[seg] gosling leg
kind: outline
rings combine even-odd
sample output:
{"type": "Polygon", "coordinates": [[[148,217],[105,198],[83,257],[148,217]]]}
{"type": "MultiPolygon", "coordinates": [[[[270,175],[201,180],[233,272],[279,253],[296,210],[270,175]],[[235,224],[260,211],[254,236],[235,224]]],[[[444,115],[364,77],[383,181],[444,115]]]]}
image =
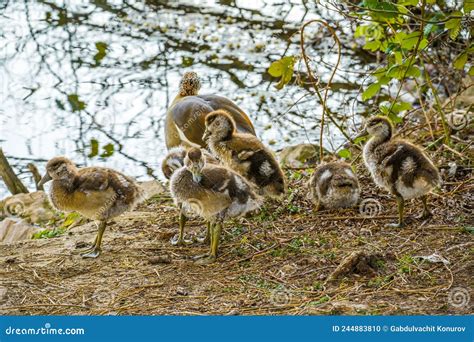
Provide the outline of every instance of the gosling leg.
{"type": "Polygon", "coordinates": [[[93,247],[89,250],[82,254],[80,255],[84,258],[97,258],[101,253],[101,248],[102,238],[106,227],[107,221],[103,219],[100,223],[98,231],[93,247]]]}
{"type": "Polygon", "coordinates": [[[395,228],[401,228],[405,226],[404,217],[404,200],[402,196],[398,195],[397,195],[398,215],[399,216],[398,223],[387,224],[386,226],[388,227],[395,228]]]}
{"type": "Polygon", "coordinates": [[[211,225],[211,237],[210,250],[209,254],[205,257],[197,261],[198,264],[209,264],[215,262],[217,258],[219,241],[222,228],[222,222],[218,222],[211,225]]]}
{"type": "Polygon", "coordinates": [[[428,196],[424,195],[420,197],[423,204],[423,210],[422,214],[419,218],[423,220],[423,219],[427,219],[432,216],[432,214],[428,208],[427,201],[427,197],[428,196]]]}
{"type": "Polygon", "coordinates": [[[205,237],[203,238],[196,238],[196,241],[200,242],[198,243],[202,243],[206,244],[210,243],[211,235],[211,223],[208,221],[206,224],[207,227],[205,237]]]}
{"type": "Polygon", "coordinates": [[[178,236],[175,235],[171,240],[171,245],[182,246],[187,245],[192,243],[192,241],[186,240],[184,238],[184,231],[185,225],[187,221],[187,217],[185,216],[184,211],[181,205],[180,204],[179,227],[179,232],[178,236]]]}

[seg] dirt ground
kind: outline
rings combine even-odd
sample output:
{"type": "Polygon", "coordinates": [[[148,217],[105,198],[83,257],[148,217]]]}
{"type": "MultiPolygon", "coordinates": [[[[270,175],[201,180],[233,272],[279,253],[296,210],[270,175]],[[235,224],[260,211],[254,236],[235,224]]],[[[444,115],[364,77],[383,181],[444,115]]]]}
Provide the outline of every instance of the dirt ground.
{"type": "MultiPolygon", "coordinates": [[[[408,227],[401,229],[385,228],[384,224],[396,218],[396,202],[373,184],[361,167],[362,199],[376,199],[382,206],[373,218],[364,217],[357,208],[347,210],[314,212],[306,194],[310,170],[289,171],[290,193],[283,202],[266,204],[262,211],[254,216],[228,222],[222,237],[218,262],[210,265],[197,265],[191,257],[207,252],[207,247],[198,243],[184,247],[171,246],[169,240],[177,231],[177,211],[167,193],[148,200],[134,211],[115,220],[104,235],[103,254],[96,260],[80,258],[80,249],[93,241],[97,230],[93,222],[72,229],[57,238],[33,240],[0,246],[0,314],[21,315],[234,315],[391,314],[473,314],[473,299],[474,249],[472,205],[474,201],[472,172],[469,168],[458,172],[456,180],[446,180],[442,189],[435,191],[430,200],[434,217],[424,222],[415,218],[422,211],[419,201],[407,204],[408,227]],[[421,258],[435,253],[447,260],[435,262],[421,258]]],[[[188,235],[202,234],[205,227],[201,220],[192,220],[188,225],[188,235]]]]}

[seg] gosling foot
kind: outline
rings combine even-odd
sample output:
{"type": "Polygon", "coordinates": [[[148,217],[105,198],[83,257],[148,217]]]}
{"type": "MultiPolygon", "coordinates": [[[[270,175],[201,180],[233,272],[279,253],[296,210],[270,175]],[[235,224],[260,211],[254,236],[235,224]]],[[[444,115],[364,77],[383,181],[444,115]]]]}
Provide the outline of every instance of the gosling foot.
{"type": "Polygon", "coordinates": [[[203,244],[208,244],[210,243],[210,239],[209,235],[207,235],[203,237],[196,237],[195,240],[196,241],[203,244]]]}
{"type": "Polygon", "coordinates": [[[80,255],[84,258],[97,258],[101,253],[101,249],[99,248],[93,247],[85,251],[80,255]]]}
{"type": "Polygon", "coordinates": [[[402,228],[406,226],[405,223],[406,222],[398,222],[396,223],[390,223],[385,225],[385,227],[390,228],[402,228]]]}
{"type": "Polygon", "coordinates": [[[193,243],[193,241],[184,239],[185,238],[179,238],[178,234],[177,236],[176,234],[170,241],[170,243],[174,246],[184,246],[189,245],[193,243]]]}
{"type": "Polygon", "coordinates": [[[205,265],[210,264],[215,262],[217,258],[214,256],[208,254],[206,255],[197,257],[196,264],[203,265],[205,265]]]}

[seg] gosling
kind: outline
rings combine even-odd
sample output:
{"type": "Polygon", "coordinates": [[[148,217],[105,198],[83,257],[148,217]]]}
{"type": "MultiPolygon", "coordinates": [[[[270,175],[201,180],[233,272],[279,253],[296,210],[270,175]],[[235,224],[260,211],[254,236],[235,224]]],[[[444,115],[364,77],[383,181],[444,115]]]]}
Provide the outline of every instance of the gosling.
{"type": "Polygon", "coordinates": [[[421,197],[423,205],[423,212],[420,218],[425,219],[431,216],[427,203],[427,194],[434,188],[440,185],[441,179],[438,171],[432,162],[420,148],[405,140],[392,138],[394,129],[388,118],[380,116],[375,116],[368,120],[364,129],[371,137],[364,147],[363,154],[364,162],[376,184],[380,187],[388,191],[397,198],[398,210],[398,222],[386,226],[395,227],[402,227],[405,225],[404,218],[404,204],[405,200],[421,197]]]}
{"type": "Polygon", "coordinates": [[[249,117],[242,109],[229,99],[225,97],[213,94],[205,95],[200,95],[201,81],[197,73],[192,71],[185,72],[180,82],[179,91],[169,108],[166,115],[165,130],[165,138],[167,149],[181,145],[185,145],[189,147],[206,147],[205,143],[202,139],[204,131],[204,121],[207,114],[218,109],[224,109],[230,113],[236,123],[237,131],[255,135],[255,129],[249,117]]]}
{"type": "Polygon", "coordinates": [[[309,183],[312,201],[316,206],[316,212],[324,208],[328,209],[347,208],[352,207],[357,204],[360,194],[360,189],[358,179],[352,170],[350,165],[341,161],[336,162],[330,162],[322,165],[317,168],[311,178],[309,183]]]}
{"type": "Polygon", "coordinates": [[[284,175],[277,161],[270,150],[268,150],[259,139],[250,134],[236,132],[235,120],[226,112],[222,110],[218,110],[207,114],[205,121],[206,128],[203,137],[207,144],[212,154],[226,166],[232,169],[251,182],[259,189],[260,194],[271,197],[278,198],[286,192],[286,184],[284,175]]]}
{"type": "Polygon", "coordinates": [[[186,209],[191,211],[209,221],[211,233],[210,252],[197,262],[204,264],[213,262],[217,259],[219,242],[223,221],[228,218],[241,216],[260,207],[261,201],[247,181],[236,173],[222,166],[207,164],[200,149],[192,148],[187,153],[183,167],[174,172],[170,181],[170,191],[177,205],[181,205],[186,209]]]}
{"type": "Polygon", "coordinates": [[[81,255],[86,258],[95,258],[100,255],[102,239],[108,220],[134,208],[138,203],[144,199],[144,191],[134,180],[112,169],[97,167],[90,167],[78,169],[72,161],[64,157],[55,157],[46,164],[46,173],[38,185],[42,185],[52,180],[52,184],[49,195],[52,206],[61,211],[76,211],[87,218],[100,221],[96,238],[92,246],[84,251],[81,255]]]}
{"type": "MultiPolygon", "coordinates": [[[[171,148],[162,163],[162,171],[165,177],[169,180],[174,172],[184,166],[184,162],[187,152],[186,148],[182,145],[171,148]]],[[[192,243],[192,240],[186,240],[184,236],[184,230],[187,219],[184,208],[179,204],[180,213],[179,216],[179,233],[171,239],[171,245],[182,246],[187,245],[192,243]]],[[[205,150],[201,150],[202,153],[205,159],[206,164],[218,164],[218,162],[210,153],[205,150]]],[[[198,238],[197,241],[203,243],[210,243],[210,223],[207,221],[207,230],[204,238],[198,238]]]]}

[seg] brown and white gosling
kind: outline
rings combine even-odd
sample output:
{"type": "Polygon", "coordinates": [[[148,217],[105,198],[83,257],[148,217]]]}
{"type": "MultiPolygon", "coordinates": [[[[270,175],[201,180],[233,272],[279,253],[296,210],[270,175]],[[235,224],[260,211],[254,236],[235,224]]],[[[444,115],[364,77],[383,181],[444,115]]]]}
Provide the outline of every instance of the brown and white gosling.
{"type": "Polygon", "coordinates": [[[256,186],[263,195],[271,197],[279,197],[286,192],[286,183],[284,175],[279,164],[270,150],[266,148],[262,142],[256,137],[250,134],[236,132],[236,123],[231,116],[226,112],[222,110],[218,110],[207,114],[205,121],[206,127],[203,138],[207,143],[212,154],[226,166],[232,169],[251,182],[256,186]]]}
{"type": "Polygon", "coordinates": [[[204,121],[207,114],[218,109],[224,109],[231,114],[236,123],[237,131],[255,135],[255,131],[252,122],[246,113],[228,98],[221,96],[212,94],[206,95],[200,95],[201,82],[199,77],[196,72],[185,72],[180,82],[179,91],[169,108],[166,115],[165,130],[165,135],[166,145],[168,149],[181,145],[185,145],[189,147],[207,147],[202,138],[204,131],[204,121]]]}
{"type": "Polygon", "coordinates": [[[223,222],[226,218],[241,216],[260,207],[261,200],[253,191],[251,185],[242,177],[228,168],[216,165],[206,165],[201,149],[193,148],[188,151],[184,162],[185,166],[174,172],[170,182],[170,191],[176,203],[202,217],[211,223],[211,239],[209,255],[199,261],[201,263],[209,263],[215,261],[217,256],[219,240],[223,222]]]}
{"type": "Polygon", "coordinates": [[[441,179],[438,170],[429,158],[420,148],[409,142],[401,139],[393,139],[394,128],[388,118],[380,116],[376,116],[369,119],[366,124],[364,129],[371,137],[364,147],[363,154],[364,162],[376,184],[380,187],[388,191],[397,198],[398,212],[399,218],[397,223],[388,225],[394,227],[402,227],[405,225],[404,220],[404,201],[411,199],[420,197],[423,204],[423,212],[421,218],[428,218],[431,214],[427,205],[427,195],[430,191],[441,183],[441,179]]]}
{"type": "Polygon", "coordinates": [[[350,165],[341,161],[330,162],[317,167],[309,182],[312,199],[316,206],[316,211],[324,208],[328,209],[347,208],[351,207],[357,204],[360,194],[360,189],[358,179],[352,170],[350,165]]]}
{"type": "Polygon", "coordinates": [[[52,180],[52,184],[49,195],[52,206],[61,211],[76,211],[87,218],[100,221],[98,233],[92,246],[83,252],[82,257],[96,258],[100,255],[102,239],[108,220],[134,208],[144,197],[144,190],[131,178],[111,169],[99,167],[90,167],[78,169],[72,161],[64,157],[55,157],[46,164],[46,173],[38,184],[42,185],[52,180]]]}
{"type": "MultiPolygon", "coordinates": [[[[184,166],[184,162],[187,152],[186,148],[182,145],[171,148],[162,163],[162,171],[165,177],[169,180],[174,172],[184,166]]],[[[179,233],[171,239],[171,244],[180,246],[193,243],[193,241],[184,239],[184,230],[187,219],[184,208],[183,209],[180,203],[179,207],[180,211],[179,218],[179,233]]],[[[206,164],[218,164],[218,162],[210,153],[205,150],[201,150],[206,164]]],[[[200,242],[205,243],[210,243],[210,223],[207,221],[207,229],[205,237],[201,239],[196,239],[200,242]]]]}

